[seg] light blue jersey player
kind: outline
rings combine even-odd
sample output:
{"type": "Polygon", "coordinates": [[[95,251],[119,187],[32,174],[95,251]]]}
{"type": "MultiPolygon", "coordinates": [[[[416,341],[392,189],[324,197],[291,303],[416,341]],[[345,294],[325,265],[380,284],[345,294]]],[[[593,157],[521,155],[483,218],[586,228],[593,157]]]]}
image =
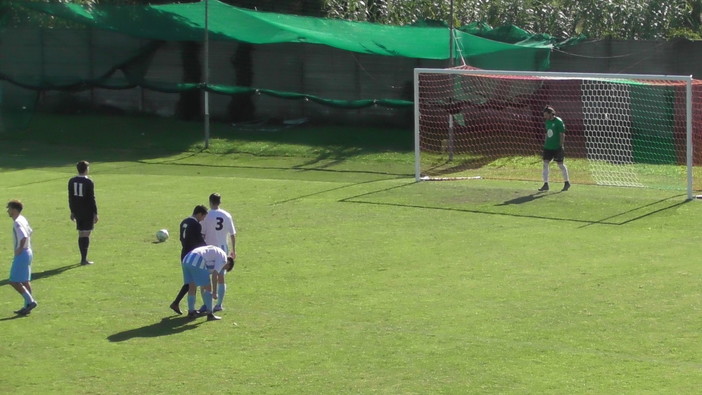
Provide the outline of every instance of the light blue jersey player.
{"type": "Polygon", "coordinates": [[[9,278],[9,284],[24,298],[24,306],[14,313],[21,315],[27,315],[33,309],[38,306],[32,295],[31,281],[31,267],[33,256],[31,245],[31,235],[33,231],[25,217],[21,213],[23,209],[23,204],[18,200],[10,200],[7,205],[7,211],[8,215],[13,221],[14,255],[9,278]]]}
{"type": "Polygon", "coordinates": [[[196,295],[197,287],[200,286],[202,297],[206,308],[207,320],[218,320],[221,318],[213,314],[213,304],[212,283],[217,284],[219,276],[223,276],[226,271],[232,270],[234,263],[233,259],[227,256],[226,252],[222,249],[216,246],[208,246],[197,247],[187,254],[186,254],[182,262],[183,276],[184,283],[189,283],[188,295],[187,299],[188,303],[188,317],[193,318],[197,317],[199,312],[195,310],[196,295]]]}

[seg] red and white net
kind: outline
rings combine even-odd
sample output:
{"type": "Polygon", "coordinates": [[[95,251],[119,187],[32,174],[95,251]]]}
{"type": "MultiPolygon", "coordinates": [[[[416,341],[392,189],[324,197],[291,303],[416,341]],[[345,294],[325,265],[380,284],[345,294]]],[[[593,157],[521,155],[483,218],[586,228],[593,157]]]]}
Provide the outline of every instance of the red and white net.
{"type": "MultiPolygon", "coordinates": [[[[686,185],[686,82],[681,80],[612,78],[558,76],[552,73],[536,76],[472,74],[468,69],[446,72],[420,72],[416,81],[418,92],[419,174],[425,179],[441,179],[479,176],[483,177],[540,181],[544,133],[543,108],[547,105],[553,106],[566,125],[566,162],[571,170],[571,178],[574,182],[624,186],[639,186],[684,189],[686,185]]],[[[702,143],[702,82],[693,80],[693,145],[702,143]]],[[[693,164],[702,164],[701,149],[693,154],[693,164]]]]}

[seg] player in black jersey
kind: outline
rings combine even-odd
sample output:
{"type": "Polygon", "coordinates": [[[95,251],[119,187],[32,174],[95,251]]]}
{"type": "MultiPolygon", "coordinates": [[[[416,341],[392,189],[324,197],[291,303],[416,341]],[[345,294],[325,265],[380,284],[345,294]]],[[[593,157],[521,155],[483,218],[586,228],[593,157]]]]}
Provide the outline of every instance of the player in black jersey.
{"type": "MultiPolygon", "coordinates": [[[[185,218],[180,224],[180,241],[182,247],[180,261],[191,251],[196,248],[206,245],[202,232],[202,228],[200,222],[206,217],[208,210],[204,205],[199,205],[194,208],[192,216],[185,218]]],[[[170,306],[171,309],[178,314],[183,314],[179,307],[180,302],[188,291],[189,284],[185,283],[170,306]]]]}
{"type": "Polygon", "coordinates": [[[90,241],[90,235],[95,225],[98,221],[98,215],[93,182],[88,176],[89,168],[89,162],[83,160],[76,164],[78,175],[71,178],[68,183],[68,197],[71,220],[75,222],[78,233],[78,244],[81,257],[80,265],[88,265],[94,263],[87,259],[88,252],[90,241]]]}

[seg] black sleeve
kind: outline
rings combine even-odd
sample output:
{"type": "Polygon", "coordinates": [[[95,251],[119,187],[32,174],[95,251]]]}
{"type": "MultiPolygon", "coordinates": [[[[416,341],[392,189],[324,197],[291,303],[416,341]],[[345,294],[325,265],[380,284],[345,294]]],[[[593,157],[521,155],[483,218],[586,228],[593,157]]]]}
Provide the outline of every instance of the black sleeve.
{"type": "Polygon", "coordinates": [[[92,213],[97,214],[97,208],[94,190],[94,184],[91,180],[87,180],[86,185],[86,202],[89,208],[92,213]]]}
{"type": "Polygon", "coordinates": [[[72,213],[77,213],[79,209],[79,205],[78,198],[74,192],[74,189],[77,187],[74,185],[76,181],[75,178],[71,178],[68,183],[68,196],[69,208],[72,213]]]}

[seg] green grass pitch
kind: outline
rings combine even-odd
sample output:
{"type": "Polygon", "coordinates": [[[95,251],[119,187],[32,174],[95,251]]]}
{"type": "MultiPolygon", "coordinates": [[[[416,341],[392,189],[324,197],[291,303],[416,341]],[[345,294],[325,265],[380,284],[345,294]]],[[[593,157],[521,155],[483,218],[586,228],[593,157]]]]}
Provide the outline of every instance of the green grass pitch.
{"type": "Polygon", "coordinates": [[[270,133],[239,132],[216,126],[211,146],[203,151],[199,126],[164,120],[43,117],[24,134],[0,136],[0,187],[2,199],[21,198],[34,233],[33,289],[40,306],[27,317],[16,319],[12,311],[20,307],[22,299],[6,282],[11,256],[11,220],[0,222],[0,260],[5,271],[0,278],[0,381],[3,393],[160,393],[305,394],[372,393],[388,394],[531,393],[696,393],[702,386],[702,304],[699,225],[702,205],[677,192],[574,184],[570,191],[535,194],[538,182],[483,180],[414,183],[410,131],[373,131],[375,144],[349,130],[293,129],[270,133]],[[215,191],[223,195],[223,207],[234,215],[238,232],[238,265],[229,276],[227,298],[221,322],[187,321],[167,308],[181,284],[177,224],[215,191]],[[66,183],[79,159],[89,159],[101,214],[89,250],[94,266],[78,267],[77,236],[67,208],[66,183]],[[156,243],[155,232],[164,227],[172,233],[169,241],[156,243]]]}

